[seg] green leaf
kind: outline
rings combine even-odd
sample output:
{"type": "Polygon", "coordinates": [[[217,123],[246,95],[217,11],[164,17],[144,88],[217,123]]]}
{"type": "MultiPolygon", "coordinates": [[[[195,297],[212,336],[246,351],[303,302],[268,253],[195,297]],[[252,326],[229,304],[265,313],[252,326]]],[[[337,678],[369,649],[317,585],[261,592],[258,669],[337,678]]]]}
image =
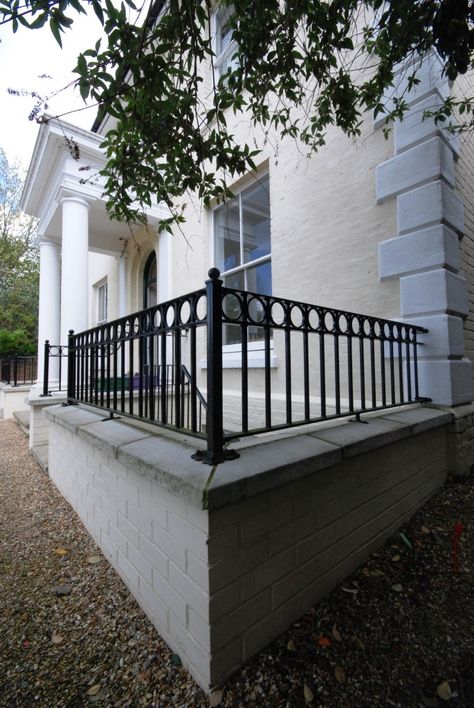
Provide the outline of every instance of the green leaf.
{"type": "Polygon", "coordinates": [[[50,29],[54,37],[61,48],[62,48],[62,39],[60,34],[60,30],[59,26],[57,22],[54,18],[51,18],[49,23],[50,29]]]}

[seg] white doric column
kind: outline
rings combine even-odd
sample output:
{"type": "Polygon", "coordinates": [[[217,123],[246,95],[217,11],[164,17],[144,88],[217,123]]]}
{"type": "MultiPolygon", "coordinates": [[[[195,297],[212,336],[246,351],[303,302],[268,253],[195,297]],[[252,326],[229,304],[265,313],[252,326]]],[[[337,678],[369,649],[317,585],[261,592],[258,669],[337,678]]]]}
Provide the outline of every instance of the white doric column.
{"type": "MultiPolygon", "coordinates": [[[[61,284],[60,249],[58,243],[41,236],[39,241],[40,257],[39,311],[38,318],[38,362],[37,385],[42,387],[44,366],[44,340],[49,340],[51,344],[56,345],[60,344],[60,318],[61,284]]],[[[57,359],[50,359],[49,381],[57,381],[58,377],[57,368],[57,359]]]]}
{"type": "Polygon", "coordinates": [[[84,199],[74,196],[67,196],[61,200],[62,210],[62,266],[61,289],[61,344],[67,344],[69,329],[78,332],[88,329],[88,220],[89,204],[84,199]]]}
{"type": "MultiPolygon", "coordinates": [[[[467,283],[460,270],[459,242],[464,232],[463,203],[456,191],[455,178],[455,162],[458,156],[457,139],[430,119],[423,120],[424,111],[436,109],[447,95],[448,85],[442,74],[442,65],[436,54],[425,60],[419,72],[419,84],[404,96],[409,109],[403,120],[394,124],[395,156],[376,168],[376,190],[378,202],[396,197],[398,234],[379,245],[379,272],[381,279],[398,278],[400,283],[401,318],[425,327],[430,331],[421,337],[423,345],[419,352],[420,394],[441,405],[459,405],[472,401],[472,364],[464,355],[463,319],[468,315],[467,283]]],[[[405,88],[403,72],[399,81],[401,91],[405,88]]]]}

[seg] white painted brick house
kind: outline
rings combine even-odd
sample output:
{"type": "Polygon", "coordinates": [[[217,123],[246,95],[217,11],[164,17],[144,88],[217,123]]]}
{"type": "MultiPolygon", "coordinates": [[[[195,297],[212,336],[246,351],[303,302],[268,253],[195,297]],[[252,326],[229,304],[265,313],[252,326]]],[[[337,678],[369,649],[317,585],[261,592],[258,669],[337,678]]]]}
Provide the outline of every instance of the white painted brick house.
{"type": "MultiPolygon", "coordinates": [[[[130,230],[107,218],[99,181],[82,182],[82,167],[100,168],[105,161],[99,146],[106,122],[91,133],[53,120],[41,125],[23,196],[23,209],[39,218],[41,263],[39,341],[42,372],[42,342],[68,345],[68,331],[82,332],[202,288],[210,268],[218,266],[225,286],[395,321],[400,320],[425,328],[418,351],[419,394],[434,404],[369,414],[369,424],[336,421],[309,426],[300,434],[278,430],[261,437],[233,439],[240,458],[208,467],[190,458],[200,440],[154,428],[126,418],[105,421],[98,394],[80,406],[50,407],[64,396],[42,397],[42,380],[31,394],[30,447],[49,442],[49,473],[158,628],[202,686],[209,690],[289,625],[389,535],[443,480],[448,470],[466,473],[473,462],[474,252],[473,144],[470,135],[456,139],[422,116],[423,110],[438,103],[449,87],[442,81],[440,62],[434,57],[424,63],[404,121],[394,125],[388,140],[369,114],[364,119],[361,137],[354,141],[331,129],[325,147],[310,160],[300,154],[291,140],[265,143],[257,173],[235,183],[231,213],[224,205],[206,211],[197,202],[186,205],[185,237],[156,232],[156,223],[167,212],[159,205],[149,211],[149,226],[130,230]],[[80,160],[73,160],[64,144],[63,131],[79,144],[80,160]]],[[[307,396],[305,365],[293,362],[291,386],[284,332],[275,326],[265,346],[256,326],[248,330],[245,380],[255,416],[272,385],[272,404],[286,406],[286,416],[296,416],[296,405],[321,405],[322,391],[307,396]]],[[[223,329],[222,360],[224,407],[245,409],[238,392],[242,379],[242,341],[229,322],[223,329]]],[[[384,361],[394,363],[388,345],[381,345],[376,384],[351,382],[348,396],[359,402],[385,394],[384,361]]],[[[332,392],[327,405],[341,407],[340,376],[309,359],[309,366],[332,392]]],[[[203,341],[198,340],[194,362],[198,387],[206,392],[208,363],[203,341]]],[[[128,376],[128,397],[134,398],[133,346],[122,360],[122,381],[128,376]]],[[[242,119],[234,129],[241,140],[260,139],[242,119]]],[[[367,372],[375,372],[373,348],[367,345],[367,372]]],[[[54,385],[60,377],[53,358],[48,378],[54,385]]],[[[340,355],[345,368],[352,354],[348,347],[340,355]]],[[[294,361],[304,345],[299,343],[292,351],[294,361]]]]}

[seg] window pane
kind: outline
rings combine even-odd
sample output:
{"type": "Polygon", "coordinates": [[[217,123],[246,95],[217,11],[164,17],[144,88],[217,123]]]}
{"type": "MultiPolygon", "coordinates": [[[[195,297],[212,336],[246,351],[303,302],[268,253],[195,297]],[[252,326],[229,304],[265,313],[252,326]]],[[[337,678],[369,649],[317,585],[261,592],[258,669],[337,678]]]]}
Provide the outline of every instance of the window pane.
{"type": "Polygon", "coordinates": [[[97,318],[98,322],[102,322],[107,320],[107,285],[105,284],[98,287],[97,293],[98,299],[98,313],[97,318]]]}
{"type": "Polygon", "coordinates": [[[228,275],[223,278],[224,284],[225,287],[230,288],[244,290],[244,275],[243,271],[239,271],[239,272],[228,275]]]}
{"type": "Polygon", "coordinates": [[[249,262],[269,254],[271,249],[270,240],[270,213],[269,180],[267,175],[257,183],[249,188],[243,191],[241,196],[242,202],[243,228],[243,241],[244,263],[249,262]]]}
{"type": "Polygon", "coordinates": [[[272,295],[272,284],[271,261],[267,261],[247,269],[247,290],[261,294],[268,295],[272,295]]]}
{"type": "Polygon", "coordinates": [[[215,210],[215,223],[216,255],[217,267],[222,271],[227,271],[240,265],[240,225],[238,199],[233,199],[215,210]]]}
{"type": "Polygon", "coordinates": [[[216,18],[216,56],[219,57],[225,50],[232,40],[232,31],[229,25],[229,20],[234,11],[233,5],[229,7],[221,8],[217,11],[216,18]]]}

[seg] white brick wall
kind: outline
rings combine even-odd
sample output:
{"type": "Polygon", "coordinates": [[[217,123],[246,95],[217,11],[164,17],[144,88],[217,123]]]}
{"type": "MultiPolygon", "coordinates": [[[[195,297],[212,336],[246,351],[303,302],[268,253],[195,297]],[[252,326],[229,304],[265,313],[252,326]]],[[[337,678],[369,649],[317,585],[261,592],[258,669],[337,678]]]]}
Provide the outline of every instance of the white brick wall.
{"type": "MultiPolygon", "coordinates": [[[[446,428],[436,428],[340,461],[326,469],[306,467],[305,476],[256,494],[252,497],[209,511],[195,507],[183,496],[171,493],[156,481],[119,462],[112,449],[108,454],[104,445],[95,445],[93,437],[79,434],[57,422],[60,414],[50,421],[50,451],[49,468],[52,479],[79,514],[87,528],[162,635],[205,690],[224,680],[230,673],[280,633],[358,565],[376,547],[442,482],[447,470],[446,428]]],[[[225,479],[226,469],[224,464],[218,474],[225,479]]]]}
{"type": "Polygon", "coordinates": [[[180,655],[201,685],[208,686],[210,681],[209,664],[210,641],[206,634],[209,616],[206,532],[207,515],[204,511],[191,508],[180,498],[169,493],[100,450],[92,448],[89,444],[70,431],[52,424],[50,434],[50,476],[77,512],[93,537],[132,592],[156,625],[161,634],[180,655]]]}
{"type": "Polygon", "coordinates": [[[210,565],[211,647],[220,653],[216,671],[226,673],[232,671],[236,654],[245,661],[279,634],[353,569],[419,506],[443,481],[447,469],[446,434],[438,429],[346,461],[337,466],[215,512],[210,512],[210,529],[218,528],[221,535],[228,529],[237,529],[238,546],[210,565]]]}

